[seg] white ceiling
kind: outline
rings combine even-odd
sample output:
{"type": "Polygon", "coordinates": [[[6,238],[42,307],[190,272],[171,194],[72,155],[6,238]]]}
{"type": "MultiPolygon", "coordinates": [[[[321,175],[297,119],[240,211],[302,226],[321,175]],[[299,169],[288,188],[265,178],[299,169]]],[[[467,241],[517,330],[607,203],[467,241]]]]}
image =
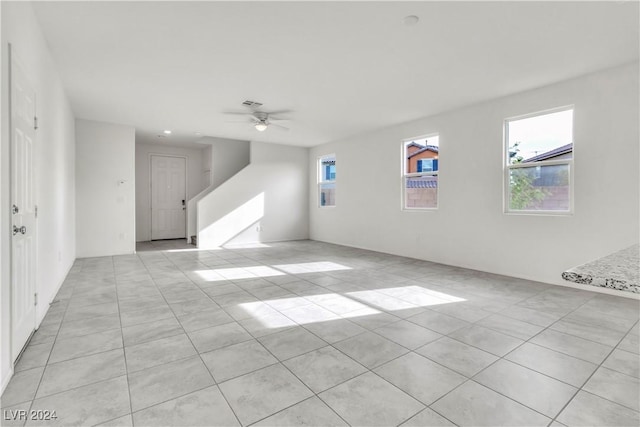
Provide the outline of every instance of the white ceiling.
{"type": "Polygon", "coordinates": [[[172,133],[171,135],[167,135],[160,131],[153,129],[144,130],[137,127],[135,134],[136,143],[149,144],[168,146],[176,146],[188,148],[197,148],[202,149],[211,143],[205,140],[204,143],[200,142],[203,137],[202,135],[195,135],[194,133],[185,131],[186,132],[172,133]]]}
{"type": "Polygon", "coordinates": [[[51,2],[35,3],[35,9],[55,59],[77,117],[134,125],[140,135],[152,140],[162,129],[172,129],[175,141],[194,142],[197,138],[194,134],[310,146],[539,86],[613,66],[638,60],[638,1],[596,2],[204,2],[51,2]],[[241,102],[247,99],[264,103],[263,110],[291,110],[291,132],[271,128],[259,134],[249,124],[227,123],[223,111],[242,111],[241,102]],[[410,27],[401,22],[406,15],[419,15],[420,23],[410,27]]]}

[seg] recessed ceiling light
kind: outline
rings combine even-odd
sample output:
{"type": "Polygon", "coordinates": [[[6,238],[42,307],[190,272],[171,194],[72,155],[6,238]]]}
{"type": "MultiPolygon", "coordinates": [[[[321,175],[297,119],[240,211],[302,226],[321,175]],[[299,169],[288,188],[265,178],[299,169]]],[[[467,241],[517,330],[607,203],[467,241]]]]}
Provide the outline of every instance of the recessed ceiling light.
{"type": "Polygon", "coordinates": [[[173,132],[170,130],[164,130],[163,133],[167,135],[169,135],[173,132]]]}
{"type": "Polygon", "coordinates": [[[416,25],[419,21],[419,17],[415,15],[409,15],[405,17],[404,17],[402,21],[403,21],[404,25],[409,26],[411,26],[416,25]]]}
{"type": "Polygon", "coordinates": [[[196,132],[195,133],[196,136],[200,136],[201,134],[202,133],[198,131],[196,132]]]}

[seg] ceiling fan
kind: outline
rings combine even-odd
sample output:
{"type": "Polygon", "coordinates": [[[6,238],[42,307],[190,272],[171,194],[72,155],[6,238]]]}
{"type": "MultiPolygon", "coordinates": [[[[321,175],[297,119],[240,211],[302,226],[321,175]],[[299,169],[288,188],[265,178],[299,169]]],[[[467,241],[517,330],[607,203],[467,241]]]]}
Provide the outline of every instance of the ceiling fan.
{"type": "Polygon", "coordinates": [[[241,112],[225,112],[226,115],[236,115],[247,116],[246,120],[240,120],[226,121],[230,122],[251,123],[255,129],[261,132],[265,131],[268,127],[273,126],[288,131],[289,128],[278,123],[281,122],[287,122],[290,120],[279,117],[277,115],[287,113],[290,111],[286,110],[268,112],[257,110],[262,104],[250,101],[244,101],[243,105],[248,106],[253,111],[241,112]]]}

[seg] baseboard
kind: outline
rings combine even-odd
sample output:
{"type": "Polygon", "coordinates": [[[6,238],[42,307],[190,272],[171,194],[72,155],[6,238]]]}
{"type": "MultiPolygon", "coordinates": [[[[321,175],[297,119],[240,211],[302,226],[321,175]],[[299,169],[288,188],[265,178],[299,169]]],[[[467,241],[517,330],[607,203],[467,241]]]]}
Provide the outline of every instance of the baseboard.
{"type": "Polygon", "coordinates": [[[136,253],[136,251],[135,246],[133,249],[129,251],[119,252],[97,253],[90,253],[78,254],[75,259],[97,258],[109,257],[123,255],[131,255],[136,253]]]}
{"type": "Polygon", "coordinates": [[[478,271],[485,273],[493,274],[520,279],[532,281],[555,286],[567,287],[582,290],[588,291],[636,300],[640,300],[640,294],[631,293],[602,287],[579,284],[560,279],[556,282],[552,282],[541,280],[537,278],[528,277],[525,275],[519,275],[507,274],[500,272],[486,271],[464,265],[456,264],[445,264],[440,262],[419,258],[410,257],[406,255],[392,252],[384,252],[380,250],[366,247],[343,243],[310,238],[309,240],[359,249],[386,254],[437,263],[438,264],[478,271]]]}
{"type": "Polygon", "coordinates": [[[38,329],[44,318],[48,312],[50,305],[54,300],[56,296],[60,290],[71,270],[75,262],[75,257],[69,264],[62,278],[55,287],[54,291],[48,299],[47,303],[47,307],[42,315],[38,315],[36,323],[36,329],[38,329]]]}
{"type": "MultiPolygon", "coordinates": [[[[71,270],[75,262],[75,257],[69,264],[65,270],[64,274],[55,287],[54,291],[49,295],[52,295],[48,298],[46,311],[45,309],[41,315],[37,310],[36,315],[37,315],[36,322],[36,330],[38,329],[44,318],[48,312],[50,304],[53,301],[60,290],[71,270]]],[[[2,378],[1,390],[0,394],[4,392],[9,383],[13,376],[14,372],[13,367],[11,367],[6,377],[2,378]]],[[[38,293],[41,293],[40,289],[38,293]]],[[[9,364],[13,365],[13,363],[9,364]]]]}

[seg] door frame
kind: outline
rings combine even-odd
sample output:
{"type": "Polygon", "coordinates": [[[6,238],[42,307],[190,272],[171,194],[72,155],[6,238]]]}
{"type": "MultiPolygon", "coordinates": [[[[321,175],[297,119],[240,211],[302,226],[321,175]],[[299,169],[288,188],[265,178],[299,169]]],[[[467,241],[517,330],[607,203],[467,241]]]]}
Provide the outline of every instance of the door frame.
{"type": "MultiPolygon", "coordinates": [[[[8,148],[9,164],[8,172],[9,190],[9,201],[7,209],[10,227],[14,225],[12,207],[14,202],[13,193],[13,174],[15,166],[13,158],[14,117],[14,102],[13,95],[14,67],[18,67],[24,78],[34,92],[34,121],[37,116],[37,101],[35,89],[27,75],[26,68],[18,58],[12,44],[8,42],[8,92],[9,140],[8,148]]],[[[38,327],[38,310],[34,307],[33,329],[18,352],[14,340],[14,296],[15,292],[14,269],[14,236],[10,231],[9,236],[9,310],[9,353],[11,360],[10,365],[13,372],[16,361],[20,358],[38,327]]],[[[38,238],[37,215],[37,201],[35,201],[36,185],[37,180],[33,179],[34,204],[36,209],[36,214],[33,233],[35,245],[33,257],[32,271],[34,279],[33,293],[38,294],[38,283],[37,279],[38,265],[38,238]]],[[[32,154],[34,162],[37,150],[37,126],[34,130],[34,144],[32,154]]],[[[33,299],[37,306],[35,294],[33,299]]]]}
{"type": "MultiPolygon", "coordinates": [[[[185,155],[178,155],[162,153],[155,153],[152,152],[148,153],[149,175],[149,240],[153,242],[153,171],[152,158],[155,156],[164,157],[183,158],[185,161],[185,186],[184,190],[185,198],[185,207],[188,203],[188,157],[185,155]]],[[[185,222],[184,226],[185,230],[185,238],[188,242],[187,217],[185,208],[185,222]]]]}

